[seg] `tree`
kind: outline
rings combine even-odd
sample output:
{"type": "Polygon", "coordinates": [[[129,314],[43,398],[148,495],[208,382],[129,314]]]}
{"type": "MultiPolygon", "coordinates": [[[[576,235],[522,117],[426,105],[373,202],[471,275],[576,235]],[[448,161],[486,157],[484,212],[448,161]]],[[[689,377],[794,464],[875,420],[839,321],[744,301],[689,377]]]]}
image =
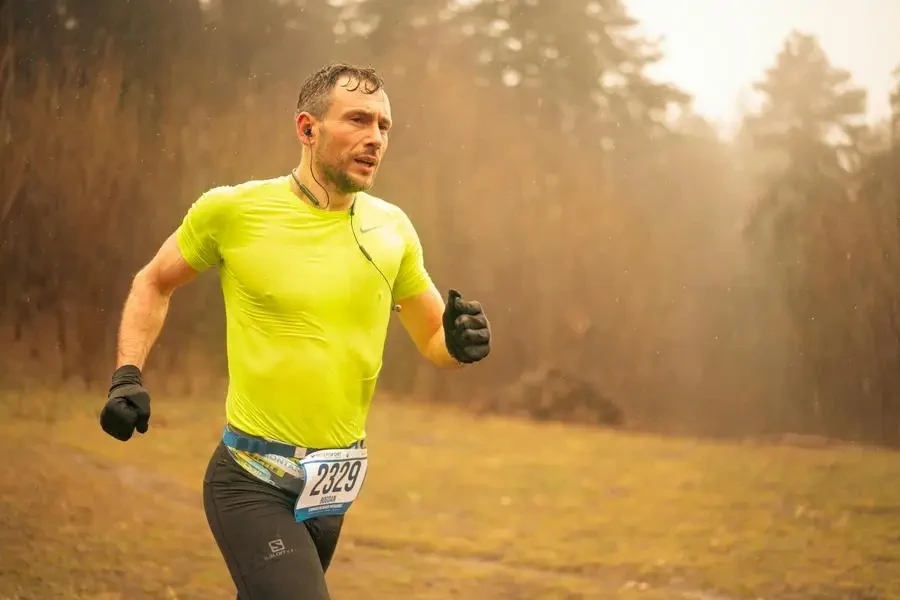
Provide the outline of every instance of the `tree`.
{"type": "Polygon", "coordinates": [[[890,96],[891,118],[890,138],[892,147],[897,147],[900,143],[900,65],[892,72],[895,79],[895,87],[890,96]]]}
{"type": "Polygon", "coordinates": [[[884,227],[880,217],[886,213],[872,202],[884,196],[859,181],[873,163],[862,154],[860,143],[867,131],[855,122],[864,112],[865,92],[853,86],[850,73],[832,65],[814,37],[793,31],[764,79],[755,86],[763,97],[763,108],[744,124],[766,162],[761,177],[767,189],[753,216],[751,235],[766,252],[767,265],[782,289],[791,310],[808,392],[794,407],[796,420],[827,434],[884,441],[897,437],[884,426],[890,404],[888,393],[897,393],[896,376],[885,377],[897,367],[885,368],[882,357],[897,355],[896,342],[884,336],[884,330],[895,330],[891,296],[898,292],[886,286],[884,257],[897,242],[881,243],[874,234],[884,227]]]}
{"type": "Polygon", "coordinates": [[[485,0],[475,5],[460,21],[462,29],[472,38],[471,50],[483,73],[482,84],[515,90],[515,97],[524,107],[531,122],[553,123],[565,137],[589,148],[609,148],[653,127],[662,121],[669,105],[686,101],[686,96],[672,86],[652,81],[645,75],[645,69],[662,57],[653,43],[633,33],[638,22],[630,16],[621,0],[485,0]]]}
{"type": "Polygon", "coordinates": [[[865,92],[850,85],[851,75],[845,70],[833,67],[814,37],[794,31],[787,38],[772,67],[766,70],[764,79],[754,84],[754,89],[762,96],[763,104],[758,113],[748,117],[744,124],[745,131],[764,158],[761,175],[770,188],[756,209],[753,226],[762,235],[766,222],[772,232],[796,219],[810,200],[822,201],[822,195],[839,196],[849,179],[851,165],[857,163],[845,160],[854,148],[861,129],[853,122],[864,112],[865,92]]]}

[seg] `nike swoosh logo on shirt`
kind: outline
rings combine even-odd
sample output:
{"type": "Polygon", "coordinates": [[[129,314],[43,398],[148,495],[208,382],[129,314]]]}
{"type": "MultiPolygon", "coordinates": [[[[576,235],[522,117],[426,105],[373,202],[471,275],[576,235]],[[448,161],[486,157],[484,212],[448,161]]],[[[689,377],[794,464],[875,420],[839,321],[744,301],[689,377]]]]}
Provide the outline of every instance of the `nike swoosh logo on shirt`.
{"type": "Polygon", "coordinates": [[[363,233],[363,234],[378,228],[382,226],[381,224],[377,224],[379,225],[375,225],[365,228],[367,227],[361,227],[359,232],[363,233]]]}

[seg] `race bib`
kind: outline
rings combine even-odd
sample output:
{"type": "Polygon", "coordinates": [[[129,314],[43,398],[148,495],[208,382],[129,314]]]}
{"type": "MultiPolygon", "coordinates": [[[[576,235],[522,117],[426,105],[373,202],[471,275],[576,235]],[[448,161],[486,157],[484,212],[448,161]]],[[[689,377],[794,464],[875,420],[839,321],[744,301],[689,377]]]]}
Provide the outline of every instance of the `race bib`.
{"type": "Polygon", "coordinates": [[[295,505],[295,519],[298,523],[310,518],[327,515],[344,514],[357,497],[365,479],[367,468],[367,448],[355,449],[330,449],[313,452],[300,461],[300,466],[303,470],[305,478],[304,485],[295,505]]]}

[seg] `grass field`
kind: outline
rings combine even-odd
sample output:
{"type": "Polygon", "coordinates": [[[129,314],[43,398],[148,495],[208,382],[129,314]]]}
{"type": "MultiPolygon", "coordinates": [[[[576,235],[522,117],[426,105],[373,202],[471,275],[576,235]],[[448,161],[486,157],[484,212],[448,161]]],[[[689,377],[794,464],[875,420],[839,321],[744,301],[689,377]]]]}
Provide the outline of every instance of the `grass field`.
{"type": "MultiPolygon", "coordinates": [[[[900,454],[849,447],[807,448],[702,442],[468,416],[453,409],[378,400],[370,420],[371,468],[362,496],[351,512],[329,578],[334,599],[573,599],[578,598],[856,600],[900,599],[900,454]]],[[[222,429],[222,404],[187,399],[156,399],[150,433],[124,444],[104,435],[95,419],[103,396],[45,399],[7,393],[0,403],[0,599],[233,599],[234,590],[207,529],[200,501],[201,478],[209,455],[222,429]]]]}

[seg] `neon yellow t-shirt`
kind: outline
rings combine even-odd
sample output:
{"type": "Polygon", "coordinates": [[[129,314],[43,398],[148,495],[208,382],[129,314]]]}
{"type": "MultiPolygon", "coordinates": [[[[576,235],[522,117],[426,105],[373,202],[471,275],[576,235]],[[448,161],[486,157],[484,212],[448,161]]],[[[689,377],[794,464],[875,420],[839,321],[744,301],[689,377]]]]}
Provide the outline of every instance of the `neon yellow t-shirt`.
{"type": "Polygon", "coordinates": [[[300,446],[316,448],[345,447],[365,437],[366,420],[380,370],[391,311],[391,289],[357,245],[350,227],[391,285],[395,302],[427,290],[433,283],[424,266],[422,248],[412,223],[401,208],[366,193],[358,193],[354,211],[328,211],[310,206],[292,193],[289,176],[209,189],[193,203],[176,232],[178,246],[186,261],[200,272],[217,265],[226,309],[226,330],[229,382],[226,403],[226,421],[247,433],[300,446]]]}

